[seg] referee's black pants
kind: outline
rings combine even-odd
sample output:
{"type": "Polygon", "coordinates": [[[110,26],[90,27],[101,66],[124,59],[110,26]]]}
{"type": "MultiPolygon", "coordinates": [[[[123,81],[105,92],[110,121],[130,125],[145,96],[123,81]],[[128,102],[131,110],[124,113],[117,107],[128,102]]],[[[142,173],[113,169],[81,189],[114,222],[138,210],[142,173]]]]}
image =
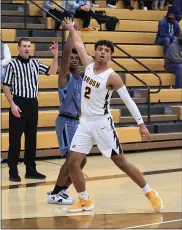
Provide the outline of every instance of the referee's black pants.
{"type": "Polygon", "coordinates": [[[33,173],[36,171],[35,157],[36,155],[36,139],[37,133],[38,111],[38,103],[37,98],[30,99],[26,99],[21,97],[14,96],[13,100],[17,106],[21,109],[21,117],[19,118],[15,117],[12,113],[10,108],[9,113],[9,145],[8,160],[8,164],[10,171],[10,175],[17,175],[18,171],[17,167],[19,159],[21,146],[21,139],[23,132],[25,136],[25,148],[24,163],[26,166],[26,172],[33,173]]]}

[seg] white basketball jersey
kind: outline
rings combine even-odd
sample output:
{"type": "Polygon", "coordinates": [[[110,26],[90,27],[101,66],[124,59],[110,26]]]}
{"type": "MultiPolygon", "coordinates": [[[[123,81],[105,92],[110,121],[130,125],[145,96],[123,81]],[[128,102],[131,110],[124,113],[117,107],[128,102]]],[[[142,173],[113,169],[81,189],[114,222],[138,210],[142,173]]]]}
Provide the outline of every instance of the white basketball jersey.
{"type": "Polygon", "coordinates": [[[109,114],[110,112],[110,101],[112,93],[112,90],[108,90],[106,87],[107,81],[110,75],[110,74],[114,72],[114,70],[110,68],[105,71],[102,73],[98,74],[94,74],[93,67],[94,69],[94,63],[92,63],[87,66],[85,70],[85,73],[82,84],[81,107],[81,111],[83,115],[90,116],[95,116],[109,114]]]}

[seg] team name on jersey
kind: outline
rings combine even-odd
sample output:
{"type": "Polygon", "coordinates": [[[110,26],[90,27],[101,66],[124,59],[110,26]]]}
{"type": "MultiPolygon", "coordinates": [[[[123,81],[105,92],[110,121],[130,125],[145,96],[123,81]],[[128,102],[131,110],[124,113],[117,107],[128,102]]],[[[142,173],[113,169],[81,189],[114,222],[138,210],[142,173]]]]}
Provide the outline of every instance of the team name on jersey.
{"type": "Polygon", "coordinates": [[[83,79],[83,80],[89,84],[90,85],[96,88],[99,88],[100,84],[100,83],[94,80],[89,77],[88,77],[85,75],[83,79]]]}

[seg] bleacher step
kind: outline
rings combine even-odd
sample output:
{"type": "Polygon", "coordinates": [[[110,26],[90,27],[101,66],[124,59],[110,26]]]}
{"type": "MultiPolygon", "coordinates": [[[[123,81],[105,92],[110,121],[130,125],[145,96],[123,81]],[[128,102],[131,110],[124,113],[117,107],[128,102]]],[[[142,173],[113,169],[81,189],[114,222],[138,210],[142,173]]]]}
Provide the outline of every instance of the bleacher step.
{"type": "MultiPolygon", "coordinates": [[[[161,115],[165,114],[165,110],[166,106],[165,105],[161,105],[160,107],[153,105],[154,106],[150,106],[150,111],[151,115],[161,115]]],[[[147,104],[145,105],[138,105],[138,107],[142,116],[147,116],[148,112],[148,106],[147,104]]],[[[127,107],[126,106],[120,109],[121,113],[122,118],[123,117],[126,117],[131,116],[131,115],[127,107]]]]}
{"type": "MultiPolygon", "coordinates": [[[[115,105],[118,104],[124,104],[122,100],[119,98],[111,98],[111,104],[115,105]]],[[[136,103],[146,103],[146,98],[133,98],[133,99],[135,102],[136,103]]]]}
{"type": "Polygon", "coordinates": [[[164,124],[159,124],[157,127],[157,133],[164,133],[177,132],[181,132],[182,130],[182,122],[180,123],[174,123],[176,124],[172,123],[164,124]]]}
{"type": "MultiPolygon", "coordinates": [[[[55,131],[38,131],[37,134],[37,150],[40,149],[45,149],[58,148],[58,144],[57,140],[56,133],[55,131]]],[[[145,143],[146,142],[142,142],[141,139],[139,132],[137,127],[126,127],[121,128],[117,128],[118,135],[119,137],[120,143],[133,143],[137,144],[140,143],[145,143]]],[[[152,137],[152,142],[155,141],[159,141],[170,140],[168,141],[175,140],[180,140],[180,142],[182,138],[182,132],[178,132],[174,133],[175,132],[169,132],[171,133],[161,134],[153,134],[152,137]]],[[[7,151],[9,146],[9,137],[8,133],[2,133],[2,151],[7,151]]],[[[21,148],[23,151],[24,147],[24,136],[23,136],[21,144],[21,148]]],[[[146,143],[147,144],[152,144],[150,143],[146,143]]],[[[182,142],[181,142],[181,146],[182,146],[182,142]]]]}
{"type": "Polygon", "coordinates": [[[50,37],[48,38],[56,37],[56,32],[53,30],[34,30],[26,29],[18,30],[17,28],[16,32],[16,36],[19,37],[25,36],[34,37],[43,37],[41,38],[50,37]]]}
{"type": "Polygon", "coordinates": [[[2,16],[23,16],[24,14],[24,12],[23,11],[11,10],[2,10],[1,13],[2,16]]]}
{"type": "MultiPolygon", "coordinates": [[[[38,57],[46,57],[44,56],[52,58],[53,56],[51,52],[49,51],[35,51],[35,56],[38,57]]],[[[59,55],[57,56],[61,57],[62,56],[62,52],[60,51],[59,50],[59,55]]]]}
{"type": "MultiPolygon", "coordinates": [[[[60,37],[30,37],[28,38],[32,41],[30,42],[36,42],[40,43],[38,42],[46,43],[50,43],[54,41],[56,42],[60,42],[61,43],[62,42],[62,38],[60,37]]],[[[16,37],[16,41],[17,41],[22,37],[16,37]]]]}
{"type": "MultiPolygon", "coordinates": [[[[174,114],[170,115],[162,114],[164,115],[151,115],[151,122],[160,122],[173,121],[177,121],[178,119],[178,115],[174,114]]],[[[133,117],[129,116],[123,116],[121,117],[120,118],[120,123],[135,123],[135,119],[133,117]]],[[[147,122],[148,120],[148,116],[142,116],[144,121],[147,122]]]]}
{"type": "MultiPolygon", "coordinates": [[[[8,29],[12,28],[16,29],[25,28],[25,24],[23,23],[2,23],[2,28],[4,28],[8,29]]],[[[32,24],[28,23],[27,26],[27,28],[32,29],[44,29],[45,27],[45,25],[43,24],[32,24]]]]}
{"type": "MultiPolygon", "coordinates": [[[[12,4],[11,5],[11,0],[7,1],[9,0],[4,0],[1,4],[1,11],[20,11],[24,12],[25,6],[24,4],[15,4],[16,3],[12,4]]],[[[24,1],[22,0],[22,3],[24,3],[24,1]]]]}
{"type": "MultiPolygon", "coordinates": [[[[10,16],[12,17],[6,16],[2,16],[1,18],[1,22],[4,23],[12,23],[10,22],[24,23],[24,16],[20,17],[16,16],[10,16]]],[[[38,17],[27,17],[27,24],[40,24],[41,22],[40,18],[38,17]]]]}
{"type": "MultiPolygon", "coordinates": [[[[55,41],[52,37],[52,41],[51,41],[48,43],[42,43],[44,44],[40,43],[36,43],[35,46],[35,50],[38,51],[44,51],[42,52],[47,51],[49,51],[49,47],[52,45],[53,41],[55,41]]],[[[62,44],[63,43],[59,42],[59,50],[63,49],[62,48],[62,44]]],[[[57,39],[58,41],[60,40],[58,39],[57,39]]],[[[36,39],[35,37],[34,39],[36,39]]],[[[31,39],[32,41],[32,38],[31,39]]]]}

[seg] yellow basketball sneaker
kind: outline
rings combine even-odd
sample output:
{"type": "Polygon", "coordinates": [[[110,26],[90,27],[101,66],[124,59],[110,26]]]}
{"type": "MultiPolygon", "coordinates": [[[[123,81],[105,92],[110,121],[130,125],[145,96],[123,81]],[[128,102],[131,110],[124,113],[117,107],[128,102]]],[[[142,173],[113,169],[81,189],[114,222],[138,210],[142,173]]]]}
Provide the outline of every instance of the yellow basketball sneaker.
{"type": "Polygon", "coordinates": [[[159,212],[163,207],[162,199],[160,198],[157,191],[153,190],[151,190],[151,191],[145,194],[148,199],[151,203],[155,212],[159,212]]]}
{"type": "Polygon", "coordinates": [[[68,208],[67,212],[71,213],[75,213],[83,211],[90,211],[94,209],[94,205],[92,201],[90,199],[86,200],[85,200],[81,198],[79,198],[79,200],[73,205],[68,208]]]}

